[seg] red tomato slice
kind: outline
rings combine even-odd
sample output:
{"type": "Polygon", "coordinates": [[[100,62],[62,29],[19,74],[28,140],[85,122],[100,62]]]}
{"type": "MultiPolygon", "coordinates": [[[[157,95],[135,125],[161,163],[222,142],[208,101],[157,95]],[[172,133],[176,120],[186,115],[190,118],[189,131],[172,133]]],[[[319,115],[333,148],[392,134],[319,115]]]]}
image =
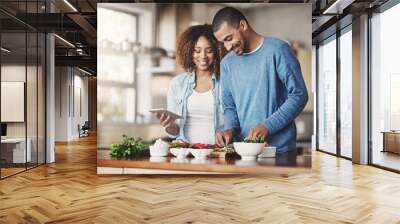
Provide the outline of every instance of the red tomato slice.
{"type": "Polygon", "coordinates": [[[197,149],[205,149],[209,148],[210,145],[209,144],[195,143],[197,144],[193,144],[192,147],[192,148],[197,149]]]}

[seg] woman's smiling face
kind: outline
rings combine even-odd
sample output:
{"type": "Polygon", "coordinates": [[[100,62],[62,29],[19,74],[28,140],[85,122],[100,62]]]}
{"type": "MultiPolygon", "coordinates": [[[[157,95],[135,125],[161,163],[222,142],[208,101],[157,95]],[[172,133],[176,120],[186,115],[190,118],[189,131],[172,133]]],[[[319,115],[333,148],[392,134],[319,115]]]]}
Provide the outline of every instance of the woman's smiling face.
{"type": "Polygon", "coordinates": [[[193,62],[196,66],[197,69],[200,70],[204,71],[209,70],[214,60],[214,53],[211,45],[207,38],[203,36],[200,36],[195,45],[193,53],[193,62]]]}

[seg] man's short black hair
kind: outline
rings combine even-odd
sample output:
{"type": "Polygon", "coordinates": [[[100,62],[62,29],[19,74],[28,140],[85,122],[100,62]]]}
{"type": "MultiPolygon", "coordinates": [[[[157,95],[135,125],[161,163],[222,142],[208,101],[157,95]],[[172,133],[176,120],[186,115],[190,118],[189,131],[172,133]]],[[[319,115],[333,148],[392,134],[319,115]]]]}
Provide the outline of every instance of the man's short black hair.
{"type": "Polygon", "coordinates": [[[247,20],[243,14],[238,10],[232,7],[226,7],[221,9],[215,14],[215,15],[213,19],[212,25],[214,33],[218,31],[221,25],[225,22],[229,23],[227,24],[234,27],[238,27],[241,20],[245,20],[247,23],[247,20]]]}

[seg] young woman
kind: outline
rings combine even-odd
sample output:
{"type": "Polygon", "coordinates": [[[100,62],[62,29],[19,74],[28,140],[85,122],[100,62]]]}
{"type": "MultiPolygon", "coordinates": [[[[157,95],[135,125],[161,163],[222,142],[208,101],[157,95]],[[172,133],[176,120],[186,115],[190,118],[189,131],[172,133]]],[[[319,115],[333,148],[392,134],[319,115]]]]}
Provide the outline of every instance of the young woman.
{"type": "Polygon", "coordinates": [[[183,67],[186,72],[175,77],[170,82],[167,100],[168,110],[180,115],[184,118],[175,120],[168,116],[163,114],[156,115],[160,120],[161,125],[164,127],[169,136],[181,140],[192,143],[198,143],[215,144],[215,134],[223,128],[223,116],[222,103],[220,95],[219,70],[220,60],[220,48],[217,41],[214,36],[210,25],[198,25],[190,27],[180,35],[177,44],[177,63],[183,67]]]}

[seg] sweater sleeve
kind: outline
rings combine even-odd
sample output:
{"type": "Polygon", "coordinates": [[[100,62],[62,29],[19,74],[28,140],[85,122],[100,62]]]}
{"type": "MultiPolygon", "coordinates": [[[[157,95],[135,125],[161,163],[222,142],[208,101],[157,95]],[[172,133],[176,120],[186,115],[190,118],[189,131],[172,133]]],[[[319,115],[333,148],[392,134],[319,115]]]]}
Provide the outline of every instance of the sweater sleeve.
{"type": "Polygon", "coordinates": [[[236,107],[232,94],[228,79],[229,79],[229,71],[225,63],[221,63],[221,91],[223,104],[224,116],[224,123],[225,121],[224,128],[226,130],[230,129],[232,130],[236,130],[240,128],[240,124],[238,118],[236,107]]]}
{"type": "Polygon", "coordinates": [[[266,127],[270,135],[272,135],[278,132],[293,121],[296,117],[304,108],[308,100],[308,94],[301,71],[299,63],[292,50],[288,44],[284,43],[278,50],[275,59],[276,67],[279,78],[284,85],[287,91],[287,98],[283,104],[270,116],[265,119],[263,123],[266,127]]]}

